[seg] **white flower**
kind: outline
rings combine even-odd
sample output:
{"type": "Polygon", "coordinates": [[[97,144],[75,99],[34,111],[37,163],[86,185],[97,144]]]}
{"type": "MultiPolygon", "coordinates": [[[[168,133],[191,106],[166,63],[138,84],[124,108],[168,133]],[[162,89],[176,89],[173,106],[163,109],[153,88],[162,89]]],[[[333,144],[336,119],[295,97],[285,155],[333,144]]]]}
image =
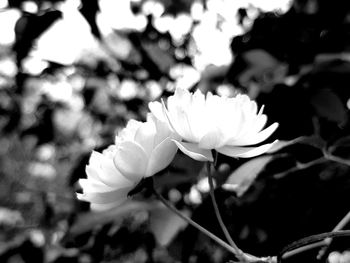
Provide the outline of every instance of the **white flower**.
{"type": "Polygon", "coordinates": [[[267,128],[263,129],[267,121],[267,116],[262,113],[263,108],[258,112],[257,104],[245,95],[238,95],[233,98],[227,98],[221,97],[208,93],[206,97],[198,90],[193,94],[186,90],[178,88],[173,96],[170,96],[167,101],[167,105],[156,102],[149,103],[149,107],[152,112],[159,120],[168,121],[169,126],[183,139],[174,141],[180,150],[192,158],[199,161],[213,161],[212,149],[227,156],[247,158],[256,156],[264,153],[271,147],[273,143],[257,146],[245,147],[257,144],[267,139],[278,127],[277,123],[272,124],[267,128]]]}
{"type": "Polygon", "coordinates": [[[158,120],[150,113],[146,122],[139,122],[134,120],[130,120],[125,128],[116,136],[115,143],[102,152],[102,154],[94,151],[86,168],[87,179],[80,179],[79,182],[83,190],[83,194],[77,194],[79,199],[90,202],[92,210],[102,210],[111,208],[119,205],[125,201],[129,192],[144,178],[151,176],[167,167],[173,159],[176,153],[177,148],[173,141],[177,137],[169,128],[167,124],[158,120]]]}

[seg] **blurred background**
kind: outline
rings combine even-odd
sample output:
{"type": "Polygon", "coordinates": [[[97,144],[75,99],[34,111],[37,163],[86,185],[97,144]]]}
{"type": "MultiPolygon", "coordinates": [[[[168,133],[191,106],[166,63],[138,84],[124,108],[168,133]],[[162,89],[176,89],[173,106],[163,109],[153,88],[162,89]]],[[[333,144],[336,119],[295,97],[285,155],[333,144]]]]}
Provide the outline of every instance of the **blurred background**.
{"type": "MultiPolygon", "coordinates": [[[[44,1],[0,0],[0,262],[18,263],[65,262],[228,262],[233,257],[161,206],[146,192],[138,193],[129,204],[119,209],[98,214],[89,212],[89,204],[76,200],[77,180],[85,176],[85,166],[93,149],[100,151],[113,142],[115,134],[131,119],[145,121],[149,102],[168,96],[178,87],[231,97],[244,92],[263,106],[269,123],[278,121],[281,125],[271,140],[278,138],[284,145],[265,156],[241,160],[219,157],[215,173],[217,197],[225,222],[237,243],[243,250],[258,256],[276,255],[285,245],[305,236],[331,231],[350,209],[350,147],[349,120],[350,98],[350,2],[346,0],[190,0],[122,0],[58,0],[44,1]]],[[[218,236],[222,236],[210,202],[203,164],[192,160],[179,153],[169,167],[155,176],[156,187],[179,209],[218,236]]],[[[295,262],[327,262],[327,254],[318,261],[314,255],[302,254],[295,262]]],[[[341,255],[350,247],[348,240],[328,249],[341,255]]]]}

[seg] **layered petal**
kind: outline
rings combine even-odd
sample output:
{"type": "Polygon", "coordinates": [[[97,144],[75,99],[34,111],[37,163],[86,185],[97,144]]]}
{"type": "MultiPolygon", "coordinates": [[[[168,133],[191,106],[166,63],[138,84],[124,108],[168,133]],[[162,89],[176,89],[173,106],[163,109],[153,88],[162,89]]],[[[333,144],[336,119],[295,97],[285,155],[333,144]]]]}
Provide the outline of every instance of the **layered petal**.
{"type": "Polygon", "coordinates": [[[222,134],[219,129],[212,130],[208,132],[199,140],[198,147],[204,149],[213,149],[220,145],[222,141],[222,134]]]}
{"type": "Polygon", "coordinates": [[[163,107],[162,103],[158,102],[159,101],[149,102],[148,106],[150,110],[150,111],[154,116],[156,118],[162,122],[166,123],[168,121],[165,115],[164,114],[163,107]]]}
{"type": "Polygon", "coordinates": [[[77,195],[79,199],[90,202],[92,210],[103,210],[118,206],[126,200],[128,194],[143,178],[151,176],[168,166],[176,154],[177,147],[172,140],[179,137],[170,128],[169,123],[163,121],[156,118],[154,114],[150,113],[146,122],[141,122],[130,120],[125,128],[115,137],[115,144],[111,145],[101,153],[95,152],[92,153],[89,164],[86,168],[87,179],[81,179],[80,184],[84,193],[77,195]]]}
{"type": "Polygon", "coordinates": [[[145,174],[147,166],[148,158],[146,153],[141,146],[136,143],[129,141],[125,141],[120,144],[116,152],[113,160],[115,166],[121,173],[125,177],[134,182],[138,182],[142,179],[145,174]]]}
{"type": "Polygon", "coordinates": [[[86,168],[86,172],[89,179],[93,179],[96,181],[102,182],[108,186],[112,187],[121,186],[125,186],[130,185],[131,181],[120,173],[116,168],[113,162],[113,159],[108,158],[104,155],[95,151],[93,151],[90,159],[89,164],[86,168]]]}
{"type": "Polygon", "coordinates": [[[137,130],[135,134],[135,142],[139,144],[143,149],[148,157],[151,153],[154,147],[155,140],[156,134],[156,129],[155,124],[151,121],[149,121],[140,126],[137,130]]]}
{"type": "Polygon", "coordinates": [[[84,190],[84,192],[106,192],[111,191],[115,188],[109,186],[105,184],[100,181],[88,179],[79,179],[79,184],[84,190]]]}
{"type": "Polygon", "coordinates": [[[247,133],[246,136],[242,135],[241,138],[233,139],[227,142],[227,144],[232,146],[234,145],[238,146],[251,145],[257,144],[264,141],[272,135],[278,127],[278,123],[273,123],[267,128],[259,132],[255,133],[247,133]]]}
{"type": "Polygon", "coordinates": [[[160,116],[159,118],[166,119],[169,126],[172,130],[180,136],[175,142],[179,149],[194,159],[204,161],[212,160],[212,155],[210,150],[216,150],[230,156],[241,157],[255,156],[264,151],[265,147],[242,147],[260,143],[267,139],[277,128],[279,124],[275,123],[264,129],[267,119],[266,115],[263,114],[263,106],[258,113],[258,106],[256,102],[251,100],[247,95],[238,95],[233,98],[226,98],[214,95],[210,92],[205,96],[198,90],[193,94],[186,90],[177,88],[174,95],[169,97],[166,104],[163,101],[163,114],[161,114],[159,103],[152,105],[155,117],[160,116]]]}
{"type": "Polygon", "coordinates": [[[175,143],[173,142],[172,138],[168,137],[155,148],[152,153],[148,161],[147,171],[146,169],[145,177],[147,177],[151,176],[167,167],[171,162],[174,158],[177,151],[177,147],[175,143]]]}
{"type": "Polygon", "coordinates": [[[266,144],[260,146],[254,147],[250,147],[230,146],[224,146],[220,148],[216,149],[219,153],[232,157],[247,158],[249,158],[257,156],[266,153],[277,141],[277,140],[272,143],[266,144]]]}
{"type": "Polygon", "coordinates": [[[194,159],[198,161],[208,161],[212,162],[214,160],[212,155],[211,150],[206,149],[202,149],[198,147],[198,144],[194,143],[178,142],[180,141],[173,140],[180,150],[185,154],[194,159]]]}

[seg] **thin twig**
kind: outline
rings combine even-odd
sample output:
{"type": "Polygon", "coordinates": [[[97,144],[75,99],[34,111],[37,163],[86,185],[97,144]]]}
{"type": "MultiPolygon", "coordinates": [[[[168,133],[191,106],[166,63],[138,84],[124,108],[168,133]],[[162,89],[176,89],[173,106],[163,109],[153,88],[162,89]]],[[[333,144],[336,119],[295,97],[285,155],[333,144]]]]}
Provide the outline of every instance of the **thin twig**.
{"type": "Polygon", "coordinates": [[[303,238],[292,243],[287,246],[278,254],[277,259],[277,263],[281,263],[282,258],[285,259],[293,255],[295,255],[301,252],[306,251],[302,248],[308,247],[309,248],[305,250],[308,250],[312,248],[318,247],[317,244],[322,242],[323,243],[325,239],[330,238],[339,237],[350,236],[350,231],[348,230],[338,230],[340,231],[335,231],[319,234],[314,235],[303,238]],[[298,253],[295,252],[298,251],[298,253]]]}
{"type": "Polygon", "coordinates": [[[323,163],[329,161],[323,156],[319,158],[306,163],[297,163],[297,165],[296,166],[289,169],[283,172],[275,174],[274,177],[275,179],[279,179],[282,178],[287,175],[291,173],[306,169],[315,165],[323,163]]]}
{"type": "Polygon", "coordinates": [[[332,161],[342,164],[349,166],[350,166],[350,160],[344,159],[330,154],[326,152],[325,151],[324,155],[326,159],[332,161]]]}
{"type": "Polygon", "coordinates": [[[210,188],[210,195],[214,209],[214,211],[220,226],[229,244],[236,250],[238,255],[239,255],[239,258],[243,258],[242,257],[243,252],[240,250],[233,240],[228,231],[222,219],[216,200],[214,192],[214,189],[213,178],[211,174],[210,167],[211,166],[210,162],[207,162],[207,167],[208,181],[210,188]]]}
{"type": "Polygon", "coordinates": [[[236,250],[233,248],[227,243],[198,224],[188,217],[183,214],[178,210],[171,204],[161,195],[154,189],[153,190],[153,194],[169,209],[181,218],[201,232],[213,240],[233,254],[236,255],[236,250]]]}
{"type": "Polygon", "coordinates": [[[221,246],[230,252],[238,258],[239,262],[244,263],[276,263],[276,257],[265,257],[259,258],[255,256],[245,253],[240,250],[242,254],[242,256],[239,255],[236,249],[232,247],[227,243],[198,224],[188,217],[183,214],[178,210],[153,188],[152,190],[154,195],[169,209],[178,216],[194,227],[205,235],[210,238],[216,242],[221,246]]]}
{"type": "MultiPolygon", "coordinates": [[[[324,246],[319,252],[317,258],[320,259],[324,256],[333,240],[332,238],[328,238],[324,240],[317,243],[320,243],[320,245],[324,245],[324,246]]],[[[332,231],[333,232],[335,232],[341,230],[349,223],[350,219],[350,210],[343,218],[334,228],[332,231]]]]}

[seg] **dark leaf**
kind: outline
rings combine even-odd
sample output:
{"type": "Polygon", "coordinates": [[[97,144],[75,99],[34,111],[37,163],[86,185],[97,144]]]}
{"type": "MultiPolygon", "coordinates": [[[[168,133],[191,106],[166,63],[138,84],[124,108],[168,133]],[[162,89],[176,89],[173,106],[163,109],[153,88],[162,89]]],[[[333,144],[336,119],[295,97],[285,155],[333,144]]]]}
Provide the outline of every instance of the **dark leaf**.
{"type": "Polygon", "coordinates": [[[322,89],[312,95],[311,99],[311,103],[315,109],[316,113],[319,117],[324,118],[329,121],[334,122],[339,125],[344,125],[347,121],[347,110],[345,106],[337,95],[329,89],[322,89]]]}

